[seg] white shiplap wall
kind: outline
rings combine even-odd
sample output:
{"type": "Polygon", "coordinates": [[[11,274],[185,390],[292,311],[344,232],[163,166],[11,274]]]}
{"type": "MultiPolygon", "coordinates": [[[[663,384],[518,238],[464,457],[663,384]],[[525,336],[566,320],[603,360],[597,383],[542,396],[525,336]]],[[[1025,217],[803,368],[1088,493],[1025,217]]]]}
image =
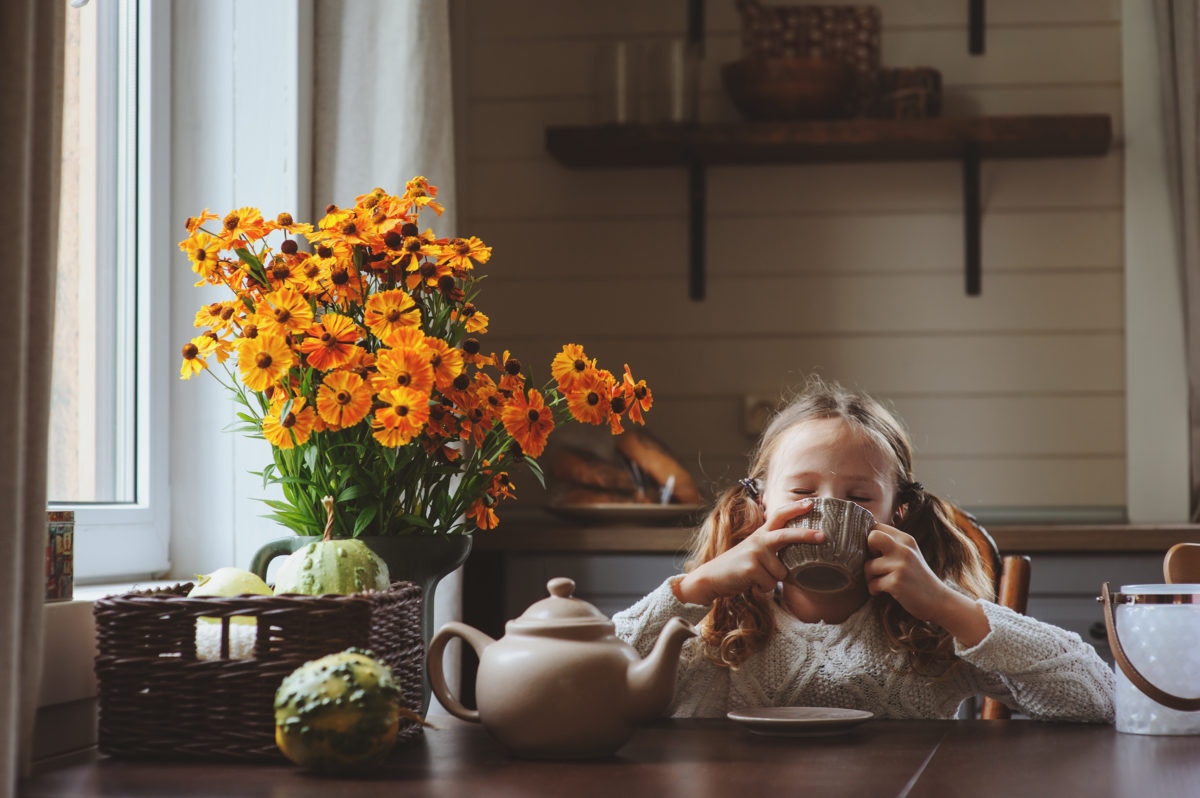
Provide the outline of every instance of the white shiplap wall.
{"type": "MultiPolygon", "coordinates": [[[[709,169],[708,298],[694,303],[687,296],[686,174],[676,169],[571,170],[560,165],[542,149],[546,125],[595,123],[594,65],[617,39],[646,43],[685,33],[684,0],[464,0],[453,5],[460,228],[496,247],[480,306],[492,317],[492,345],[512,348],[544,378],[552,354],[565,342],[579,342],[613,371],[626,361],[655,388],[656,405],[649,422],[709,488],[723,487],[742,472],[750,440],[742,430],[746,396],[778,397],[813,371],[890,400],[909,423],[918,451],[918,474],[932,490],[974,508],[1122,508],[1125,502],[1122,156],[1119,147],[1103,158],[985,162],[982,170],[984,293],[970,298],[963,292],[960,166],[954,162],[785,165],[709,169]]],[[[1098,0],[1048,3],[1022,0],[988,3],[987,53],[976,58],[967,54],[966,4],[955,0],[890,0],[878,3],[883,15],[882,60],[888,66],[931,65],[942,70],[948,115],[1068,112],[1108,112],[1121,133],[1120,3],[1098,0]]],[[[732,2],[708,0],[701,119],[736,119],[720,88],[719,65],[740,55],[739,24],[732,2]]],[[[539,501],[535,491],[526,491],[522,504],[539,501]]]]}

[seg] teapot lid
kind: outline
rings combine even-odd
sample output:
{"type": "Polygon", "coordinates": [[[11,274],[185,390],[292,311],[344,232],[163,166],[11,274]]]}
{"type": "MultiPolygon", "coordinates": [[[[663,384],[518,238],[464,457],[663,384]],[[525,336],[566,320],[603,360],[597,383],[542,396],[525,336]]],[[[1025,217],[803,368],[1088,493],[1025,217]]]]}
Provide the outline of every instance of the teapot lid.
{"type": "Polygon", "coordinates": [[[576,584],[571,578],[559,577],[549,580],[546,587],[551,596],[534,603],[519,617],[508,624],[514,631],[541,632],[564,629],[594,628],[598,630],[612,631],[613,627],[611,620],[591,604],[572,595],[576,584]]]}

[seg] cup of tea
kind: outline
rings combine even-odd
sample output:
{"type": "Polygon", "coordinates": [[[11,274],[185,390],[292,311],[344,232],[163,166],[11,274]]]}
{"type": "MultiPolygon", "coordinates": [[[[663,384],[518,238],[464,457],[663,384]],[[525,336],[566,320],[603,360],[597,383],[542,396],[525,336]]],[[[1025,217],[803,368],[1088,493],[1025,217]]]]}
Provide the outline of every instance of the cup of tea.
{"type": "Polygon", "coordinates": [[[875,519],[870,512],[854,502],[834,498],[816,497],[809,513],[793,518],[788,526],[817,529],[825,532],[825,541],[815,544],[791,544],[780,550],[779,557],[788,569],[787,581],[804,589],[820,592],[836,592],[848,587],[855,581],[862,578],[867,536],[875,524],[875,519]]]}

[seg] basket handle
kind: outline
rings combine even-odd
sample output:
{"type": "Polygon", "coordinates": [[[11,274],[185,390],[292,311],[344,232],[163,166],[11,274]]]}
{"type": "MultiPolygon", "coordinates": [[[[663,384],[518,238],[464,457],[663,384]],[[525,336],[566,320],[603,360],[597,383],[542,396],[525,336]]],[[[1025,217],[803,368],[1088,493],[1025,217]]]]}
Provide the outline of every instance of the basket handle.
{"type": "Polygon", "coordinates": [[[446,710],[451,714],[460,719],[477,723],[481,722],[479,710],[466,708],[450,690],[446,681],[443,663],[444,650],[452,638],[459,637],[473,647],[481,662],[484,649],[496,641],[475,628],[460,622],[452,621],[446,624],[435,634],[430,643],[427,658],[427,672],[431,690],[446,710]]]}
{"type": "Polygon", "coordinates": [[[1104,619],[1108,640],[1116,662],[1128,679],[1145,695],[1163,706],[1180,711],[1189,712],[1200,710],[1200,697],[1192,698],[1183,698],[1162,690],[1153,684],[1143,675],[1136,668],[1128,658],[1120,642],[1115,623],[1113,608],[1114,601],[1110,594],[1109,585],[1106,581],[1102,586],[1101,600],[1103,604],[1104,619]]]}

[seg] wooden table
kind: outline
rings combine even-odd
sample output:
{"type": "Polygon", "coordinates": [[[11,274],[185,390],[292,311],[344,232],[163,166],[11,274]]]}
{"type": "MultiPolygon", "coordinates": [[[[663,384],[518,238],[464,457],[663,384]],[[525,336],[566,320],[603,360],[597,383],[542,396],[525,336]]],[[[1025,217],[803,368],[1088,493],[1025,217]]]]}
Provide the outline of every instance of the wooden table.
{"type": "Polygon", "coordinates": [[[395,752],[387,764],[368,779],[320,779],[287,764],[253,765],[144,762],[103,758],[41,774],[20,788],[23,798],[68,798],[157,796],[243,798],[355,798],[359,796],[572,796],[612,795],[622,797],[788,795],[935,798],[962,795],[974,798],[1056,796],[1171,798],[1194,795],[1200,784],[1200,737],[1158,737],[1118,734],[1112,727],[1013,721],[870,721],[840,735],[821,737],[766,737],[754,735],[726,720],[660,721],[643,728],[614,757],[589,761],[529,761],[510,757],[480,727],[441,716],[437,730],[395,752]]]}

